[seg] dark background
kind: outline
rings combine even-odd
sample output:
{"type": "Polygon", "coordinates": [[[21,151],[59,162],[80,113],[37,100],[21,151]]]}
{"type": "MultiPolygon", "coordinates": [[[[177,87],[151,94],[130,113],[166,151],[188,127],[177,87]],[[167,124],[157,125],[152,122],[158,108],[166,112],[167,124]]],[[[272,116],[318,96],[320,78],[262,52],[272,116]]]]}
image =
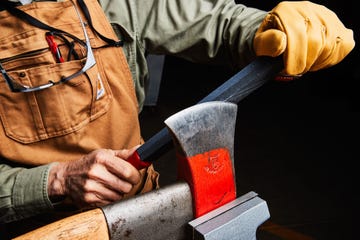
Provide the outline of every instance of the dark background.
{"type": "MultiPolygon", "coordinates": [[[[288,83],[271,81],[239,103],[234,149],[238,197],[252,190],[267,202],[271,216],[269,220],[259,227],[257,237],[262,240],[281,239],[359,239],[357,231],[359,203],[357,178],[359,154],[358,155],[359,141],[360,99],[358,91],[360,76],[359,45],[339,64],[330,68],[306,74],[298,80],[288,83]]],[[[163,120],[174,113],[197,102],[234,74],[228,69],[191,63],[183,60],[166,56],[158,101],[156,107],[146,107],[140,116],[145,140],[164,127],[163,120]]],[[[355,1],[315,1],[335,11],[346,27],[350,28],[354,31],[355,41],[359,43],[359,17],[355,15],[355,1]]],[[[155,166],[161,173],[160,182],[163,186],[176,180],[175,158],[171,150],[156,162],[155,166]]],[[[257,1],[245,0],[240,3],[270,11],[279,1],[257,1]]]]}

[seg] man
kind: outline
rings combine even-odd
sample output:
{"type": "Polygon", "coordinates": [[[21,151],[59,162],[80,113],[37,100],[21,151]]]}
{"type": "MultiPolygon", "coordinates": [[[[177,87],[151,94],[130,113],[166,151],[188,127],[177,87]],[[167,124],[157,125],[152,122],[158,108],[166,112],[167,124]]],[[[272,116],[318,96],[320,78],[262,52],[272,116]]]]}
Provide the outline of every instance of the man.
{"type": "Polygon", "coordinates": [[[280,74],[287,79],[334,65],[341,61],[354,47],[353,32],[345,27],[333,12],[323,6],[306,1],[296,2],[282,2],[269,12],[236,4],[231,0],[206,0],[186,1],[152,0],[148,1],[132,0],[100,0],[101,8],[96,0],[66,1],[21,1],[11,5],[1,2],[0,53],[1,70],[3,77],[0,81],[0,115],[2,125],[0,135],[0,223],[5,223],[9,233],[18,220],[34,223],[27,230],[50,222],[79,210],[105,205],[121,199],[157,188],[158,174],[152,167],[138,171],[125,160],[143,143],[137,118],[144,101],[148,75],[146,61],[146,53],[172,55],[196,62],[227,65],[236,69],[242,68],[258,55],[283,56],[285,68],[280,74]],[[16,12],[15,7],[33,17],[16,12]]]}

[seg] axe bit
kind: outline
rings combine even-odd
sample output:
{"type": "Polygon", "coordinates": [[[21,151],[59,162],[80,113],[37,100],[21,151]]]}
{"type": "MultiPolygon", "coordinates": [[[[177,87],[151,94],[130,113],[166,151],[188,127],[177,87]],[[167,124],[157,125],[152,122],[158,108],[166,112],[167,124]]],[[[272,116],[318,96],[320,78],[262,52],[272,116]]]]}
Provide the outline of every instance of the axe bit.
{"type": "MultiPolygon", "coordinates": [[[[259,57],[252,62],[221,85],[200,101],[198,103],[213,101],[222,101],[234,103],[238,103],[252,92],[262,86],[268,81],[276,76],[280,72],[283,67],[283,63],[280,57],[275,58],[271,57],[259,57]]],[[[149,139],[135,151],[133,155],[128,158],[129,162],[138,169],[144,168],[148,166],[166,152],[172,147],[172,139],[168,129],[165,127],[149,139]]]]}
{"type": "Polygon", "coordinates": [[[231,201],[236,198],[236,188],[233,152],[234,138],[237,109],[237,104],[218,101],[212,101],[199,104],[193,106],[185,109],[171,116],[165,120],[165,124],[170,131],[175,146],[177,162],[178,180],[185,180],[189,185],[191,190],[194,210],[194,217],[198,217],[231,201]]]}

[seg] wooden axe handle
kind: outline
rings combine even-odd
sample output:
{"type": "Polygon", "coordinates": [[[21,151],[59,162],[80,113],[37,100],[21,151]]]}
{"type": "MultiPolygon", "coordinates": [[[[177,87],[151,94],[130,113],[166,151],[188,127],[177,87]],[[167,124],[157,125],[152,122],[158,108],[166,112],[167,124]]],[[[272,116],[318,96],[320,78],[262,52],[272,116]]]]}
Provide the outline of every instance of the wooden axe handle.
{"type": "Polygon", "coordinates": [[[109,236],[107,224],[104,214],[100,208],[95,208],[97,209],[90,210],[65,218],[50,224],[44,226],[20,236],[17,237],[13,240],[38,240],[42,239],[53,240],[95,240],[97,239],[102,240],[106,240],[110,239],[109,236]]]}

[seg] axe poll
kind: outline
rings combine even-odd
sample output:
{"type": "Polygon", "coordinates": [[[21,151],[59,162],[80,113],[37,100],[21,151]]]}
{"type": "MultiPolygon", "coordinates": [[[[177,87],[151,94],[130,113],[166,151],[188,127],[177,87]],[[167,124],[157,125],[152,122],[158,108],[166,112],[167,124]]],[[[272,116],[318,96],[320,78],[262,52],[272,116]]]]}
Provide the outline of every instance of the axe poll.
{"type": "Polygon", "coordinates": [[[230,202],[236,198],[235,175],[233,163],[233,147],[237,108],[237,104],[218,101],[213,101],[195,105],[179,112],[166,119],[165,123],[172,137],[176,152],[178,164],[178,183],[122,201],[75,215],[50,224],[18,237],[17,239],[109,239],[185,239],[186,225],[190,220],[201,216],[230,202]]]}

